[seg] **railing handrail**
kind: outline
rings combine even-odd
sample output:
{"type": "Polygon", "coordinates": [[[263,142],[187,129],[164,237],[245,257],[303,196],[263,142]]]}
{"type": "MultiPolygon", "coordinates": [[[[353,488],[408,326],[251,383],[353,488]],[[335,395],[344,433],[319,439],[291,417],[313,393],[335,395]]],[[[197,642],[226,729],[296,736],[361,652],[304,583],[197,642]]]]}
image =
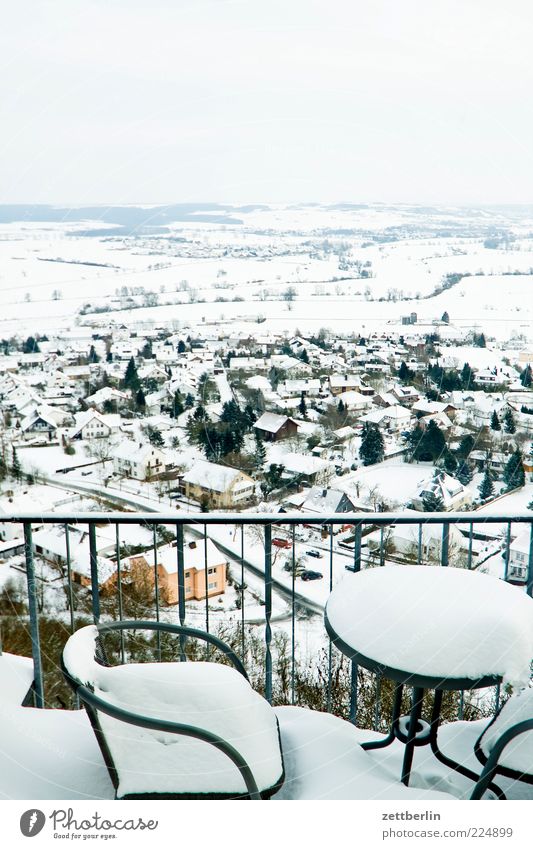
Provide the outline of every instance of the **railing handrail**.
{"type": "Polygon", "coordinates": [[[195,524],[280,525],[355,525],[361,524],[383,526],[394,524],[403,525],[432,524],[497,524],[502,523],[531,524],[533,520],[533,512],[527,511],[508,513],[481,514],[475,511],[461,512],[456,511],[427,513],[420,511],[410,513],[370,512],[323,514],[310,515],[303,513],[227,513],[215,512],[201,513],[133,512],[105,511],[103,512],[78,512],[70,514],[61,512],[36,514],[23,512],[0,514],[0,523],[61,524],[67,523],[72,524],[158,524],[191,525],[195,524]]]}

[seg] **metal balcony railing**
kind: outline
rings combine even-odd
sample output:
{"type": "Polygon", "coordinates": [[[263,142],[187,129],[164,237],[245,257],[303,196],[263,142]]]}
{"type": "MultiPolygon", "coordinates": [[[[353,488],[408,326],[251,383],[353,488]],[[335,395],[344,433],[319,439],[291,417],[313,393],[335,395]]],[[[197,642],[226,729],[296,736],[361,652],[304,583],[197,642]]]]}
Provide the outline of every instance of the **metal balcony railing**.
{"type": "MultiPolygon", "coordinates": [[[[290,637],[290,652],[288,668],[290,700],[295,703],[295,661],[297,650],[297,612],[303,605],[316,614],[321,614],[321,604],[312,600],[296,582],[297,534],[302,526],[319,531],[318,541],[307,546],[322,545],[322,563],[325,598],[336,578],[334,571],[343,568],[356,572],[370,565],[378,566],[397,558],[389,542],[397,527],[412,525],[414,545],[409,554],[410,562],[424,563],[426,556],[425,534],[435,526],[439,527],[432,538],[441,568],[458,565],[471,569],[478,566],[474,549],[481,537],[492,539],[492,550],[502,558],[504,580],[522,584],[522,590],[533,596],[533,513],[481,515],[475,512],[402,514],[376,513],[309,516],[300,514],[179,514],[102,512],[70,513],[60,512],[42,515],[20,514],[0,516],[1,537],[23,537],[23,558],[27,595],[24,613],[20,615],[20,625],[29,631],[34,671],[33,699],[36,707],[45,707],[47,683],[43,674],[43,650],[52,651],[43,644],[40,624],[43,614],[39,610],[39,577],[36,573],[35,528],[60,525],[64,532],[64,587],[66,594],[67,630],[75,630],[75,599],[71,539],[74,528],[86,530],[89,571],[86,592],[90,601],[90,614],[96,623],[102,618],[101,590],[102,580],[96,530],[104,526],[114,530],[114,551],[111,557],[116,567],[116,617],[122,620],[125,577],[120,533],[123,526],[140,526],[151,531],[150,554],[153,558],[152,615],[158,621],[165,610],[160,591],[158,569],[158,549],[162,545],[160,529],[164,529],[164,544],[175,547],[177,582],[177,619],[180,625],[187,625],[188,607],[186,603],[185,530],[205,539],[222,525],[234,530],[225,543],[215,536],[215,542],[231,560],[239,578],[235,585],[240,601],[238,621],[240,653],[245,660],[246,608],[246,570],[252,570],[261,583],[264,621],[255,627],[261,636],[263,654],[262,689],[267,700],[273,700],[273,676],[275,647],[273,643],[273,593],[280,593],[286,603],[290,637]],[[290,567],[284,581],[273,567],[273,554],[281,538],[290,567]],[[249,560],[245,530],[253,526],[260,544],[261,562],[249,560]],[[461,534],[460,564],[457,548],[450,545],[450,528],[457,527],[461,534]],[[515,560],[512,545],[517,536],[522,540],[522,547],[515,560]],[[368,534],[373,536],[373,547],[366,544],[368,534]],[[341,567],[338,562],[339,552],[345,558],[341,567]],[[528,541],[524,552],[524,532],[528,541]],[[345,537],[338,539],[341,527],[345,537]]],[[[331,710],[334,684],[332,676],[335,649],[330,640],[322,677],[326,691],[324,707],[331,710]]],[[[358,669],[351,661],[349,693],[345,714],[354,723],[358,718],[358,669]]],[[[203,626],[208,633],[212,625],[209,597],[206,592],[203,626]]],[[[378,726],[381,681],[377,681],[375,691],[375,715],[374,728],[378,726]]],[[[461,697],[457,715],[462,719],[463,701],[461,697]]],[[[205,580],[208,585],[206,541],[205,580]]],[[[496,692],[495,706],[500,698],[496,692]]]]}

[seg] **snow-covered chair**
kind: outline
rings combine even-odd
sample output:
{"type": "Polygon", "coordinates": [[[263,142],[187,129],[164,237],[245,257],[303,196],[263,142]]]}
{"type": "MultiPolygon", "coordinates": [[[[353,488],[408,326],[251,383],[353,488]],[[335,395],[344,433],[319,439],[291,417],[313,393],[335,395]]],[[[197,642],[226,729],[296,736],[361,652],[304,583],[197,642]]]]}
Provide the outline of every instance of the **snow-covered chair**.
{"type": "Polygon", "coordinates": [[[484,730],[476,742],[474,749],[476,756],[485,765],[471,797],[473,799],[481,799],[489,784],[497,773],[518,781],[533,784],[533,688],[528,688],[507,700],[484,730]]]}
{"type": "Polygon", "coordinates": [[[277,717],[269,703],[252,689],[242,664],[231,648],[214,636],[195,629],[154,622],[126,621],[119,623],[83,627],[68,639],[62,655],[63,674],[86,709],[100,747],[118,799],[149,798],[268,798],[281,787],[285,776],[277,717]],[[118,666],[108,666],[101,638],[108,632],[126,629],[160,631],[175,634],[182,640],[192,638],[203,640],[223,651],[232,666],[212,662],[128,663],[118,666]]]}

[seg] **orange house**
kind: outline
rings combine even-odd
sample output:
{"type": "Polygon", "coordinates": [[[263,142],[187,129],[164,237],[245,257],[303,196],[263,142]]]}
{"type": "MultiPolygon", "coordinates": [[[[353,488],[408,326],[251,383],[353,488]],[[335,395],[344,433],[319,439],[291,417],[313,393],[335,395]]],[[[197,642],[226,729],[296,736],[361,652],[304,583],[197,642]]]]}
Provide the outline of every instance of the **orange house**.
{"type": "MultiPolygon", "coordinates": [[[[203,538],[198,540],[192,540],[184,545],[185,600],[202,600],[225,592],[227,577],[227,560],[211,540],[203,538]]],[[[178,604],[177,549],[175,543],[159,547],[157,554],[157,570],[159,593],[167,604],[178,604]]],[[[153,593],[155,583],[154,566],[154,552],[150,551],[125,559],[121,565],[121,580],[153,593]]],[[[117,585],[117,572],[115,571],[105,583],[101,589],[112,591],[117,585]]]]}

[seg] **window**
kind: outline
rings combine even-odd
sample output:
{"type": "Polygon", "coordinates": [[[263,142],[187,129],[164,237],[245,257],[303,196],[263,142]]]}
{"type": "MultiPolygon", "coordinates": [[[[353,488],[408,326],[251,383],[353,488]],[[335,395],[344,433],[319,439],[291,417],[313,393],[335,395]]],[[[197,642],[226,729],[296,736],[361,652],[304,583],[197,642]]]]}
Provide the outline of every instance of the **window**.
{"type": "Polygon", "coordinates": [[[208,574],[215,574],[216,572],[216,568],[213,567],[208,569],[208,574]]]}
{"type": "Polygon", "coordinates": [[[210,582],[208,585],[208,589],[211,590],[216,588],[217,587],[217,583],[216,581],[214,582],[210,582]]]}
{"type": "Polygon", "coordinates": [[[191,572],[187,571],[185,573],[185,578],[189,578],[190,577],[190,573],[191,572]]]}

